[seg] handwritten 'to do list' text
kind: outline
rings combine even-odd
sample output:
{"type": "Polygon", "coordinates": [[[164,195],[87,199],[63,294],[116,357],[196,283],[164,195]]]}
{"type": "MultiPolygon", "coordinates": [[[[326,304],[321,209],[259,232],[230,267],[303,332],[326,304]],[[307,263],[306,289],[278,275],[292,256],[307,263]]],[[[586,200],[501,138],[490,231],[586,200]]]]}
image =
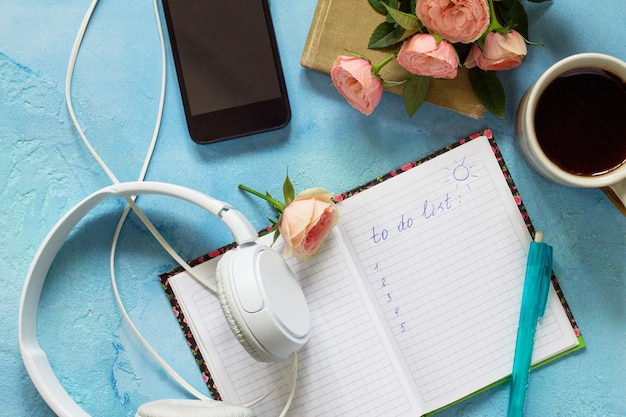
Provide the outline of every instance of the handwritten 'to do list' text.
{"type": "Polygon", "coordinates": [[[394,225],[389,227],[371,226],[370,240],[375,244],[381,243],[389,239],[392,235],[402,233],[411,230],[420,221],[427,221],[443,214],[451,210],[460,205],[462,201],[460,191],[462,185],[471,192],[470,181],[479,177],[474,170],[475,165],[466,163],[466,157],[460,161],[455,163],[452,167],[443,169],[445,175],[441,181],[441,185],[454,185],[454,190],[446,192],[435,198],[424,198],[422,203],[402,214],[394,225]]]}

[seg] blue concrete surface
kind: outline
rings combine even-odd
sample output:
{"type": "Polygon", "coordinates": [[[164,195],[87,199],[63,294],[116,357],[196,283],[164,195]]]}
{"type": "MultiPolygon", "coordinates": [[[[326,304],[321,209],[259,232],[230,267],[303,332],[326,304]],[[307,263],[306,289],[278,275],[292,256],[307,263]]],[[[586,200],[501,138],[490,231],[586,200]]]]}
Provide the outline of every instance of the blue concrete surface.
{"type": "MultiPolygon", "coordinates": [[[[501,75],[508,101],[503,121],[488,115],[477,121],[427,104],[411,119],[406,118],[401,98],[386,94],[375,113],[367,118],[349,107],[330,85],[330,77],[300,68],[299,61],[315,5],[315,0],[272,0],[272,9],[293,110],[293,120],[286,129],[207,146],[195,145],[187,135],[170,54],[168,58],[167,96],[163,125],[148,178],[190,186],[232,203],[249,217],[257,228],[263,227],[271,213],[264,205],[236,190],[239,182],[278,195],[287,167],[296,189],[320,185],[337,194],[480,129],[491,127],[537,228],[543,230],[555,249],[555,270],[588,345],[585,349],[532,373],[526,416],[626,416],[626,220],[598,190],[565,188],[546,182],[527,167],[513,141],[513,118],[516,105],[526,88],[553,62],[572,53],[591,51],[609,53],[626,61],[626,4],[621,0],[557,0],[541,4],[524,2],[531,21],[531,39],[545,43],[546,47],[531,47],[522,68],[501,75]]],[[[0,198],[3,204],[0,220],[0,318],[0,393],[1,416],[52,416],[22,366],[17,340],[17,308],[27,268],[41,241],[58,219],[75,203],[109,182],[84,148],[70,122],[64,103],[65,71],[74,36],[90,2],[86,1],[2,0],[0,6],[0,198]]],[[[46,284],[39,322],[40,340],[65,387],[92,415],[133,417],[135,408],[145,400],[186,396],[143,350],[122,320],[114,302],[108,279],[108,248],[122,203],[113,200],[102,205],[78,227],[59,255],[46,284]]],[[[74,101],[78,115],[92,142],[121,180],[135,180],[152,131],[158,97],[160,55],[150,0],[107,0],[98,5],[81,52],[75,74],[74,101]]],[[[123,230],[118,261],[121,291],[134,319],[166,359],[200,390],[203,382],[155,276],[174,265],[134,217],[123,230]]],[[[177,201],[142,197],[141,206],[186,259],[231,241],[227,232],[205,214],[177,201]]],[[[443,411],[440,416],[504,416],[509,388],[504,385],[443,411]]]]}

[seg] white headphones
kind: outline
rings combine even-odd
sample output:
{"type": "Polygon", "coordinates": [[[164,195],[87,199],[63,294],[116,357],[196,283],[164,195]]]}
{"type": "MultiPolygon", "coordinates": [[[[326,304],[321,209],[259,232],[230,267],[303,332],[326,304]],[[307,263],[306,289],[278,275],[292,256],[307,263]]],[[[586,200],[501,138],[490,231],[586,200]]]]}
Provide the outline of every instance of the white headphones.
{"type": "MultiPolygon", "coordinates": [[[[266,246],[256,244],[257,234],[250,222],[239,212],[224,203],[192,189],[172,184],[152,182],[128,182],[114,185],[101,189],[76,205],[52,229],[40,247],[31,264],[25,283],[20,304],[18,325],[20,349],[25,366],[36,388],[52,410],[60,416],[89,416],[70,396],[56,377],[44,352],[37,341],[37,317],[40,298],[45,280],[53,260],[69,234],[81,219],[103,200],[109,197],[128,197],[144,194],[155,194],[169,196],[190,202],[208,211],[222,221],[230,230],[239,247],[224,254],[218,265],[216,277],[218,295],[223,312],[234,334],[247,351],[257,360],[269,362],[288,358],[305,344],[310,335],[310,315],[303,292],[295,277],[280,255],[266,246]]],[[[182,400],[161,400],[142,405],[135,416],[142,417],[206,416],[221,417],[251,416],[250,410],[244,407],[224,404],[218,401],[182,400]]]]}

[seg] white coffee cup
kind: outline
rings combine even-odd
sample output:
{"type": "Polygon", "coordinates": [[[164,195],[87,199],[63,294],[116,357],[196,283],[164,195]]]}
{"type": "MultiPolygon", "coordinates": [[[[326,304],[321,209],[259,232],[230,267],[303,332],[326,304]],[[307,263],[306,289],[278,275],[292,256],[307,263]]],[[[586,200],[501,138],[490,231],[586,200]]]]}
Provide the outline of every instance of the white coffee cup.
{"type": "Polygon", "coordinates": [[[580,175],[571,173],[561,168],[546,155],[538,140],[535,128],[535,115],[538,103],[544,91],[553,81],[566,72],[581,68],[594,68],[609,72],[620,78],[626,83],[626,63],[612,56],[595,53],[582,53],[562,59],[546,70],[528,90],[518,106],[515,123],[516,138],[522,153],[529,165],[544,177],[556,183],[567,186],[601,188],[621,212],[626,216],[626,162],[607,172],[595,175],[580,175]]]}

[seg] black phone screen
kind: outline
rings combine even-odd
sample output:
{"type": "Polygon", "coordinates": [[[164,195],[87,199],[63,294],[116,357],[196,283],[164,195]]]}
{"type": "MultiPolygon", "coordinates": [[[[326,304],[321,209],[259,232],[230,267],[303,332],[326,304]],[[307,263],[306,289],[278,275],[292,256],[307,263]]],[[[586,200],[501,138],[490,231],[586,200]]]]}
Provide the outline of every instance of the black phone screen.
{"type": "Polygon", "coordinates": [[[180,86],[191,136],[195,141],[208,142],[283,126],[290,119],[285,87],[270,16],[266,0],[225,1],[221,0],[163,0],[180,86]]]}

